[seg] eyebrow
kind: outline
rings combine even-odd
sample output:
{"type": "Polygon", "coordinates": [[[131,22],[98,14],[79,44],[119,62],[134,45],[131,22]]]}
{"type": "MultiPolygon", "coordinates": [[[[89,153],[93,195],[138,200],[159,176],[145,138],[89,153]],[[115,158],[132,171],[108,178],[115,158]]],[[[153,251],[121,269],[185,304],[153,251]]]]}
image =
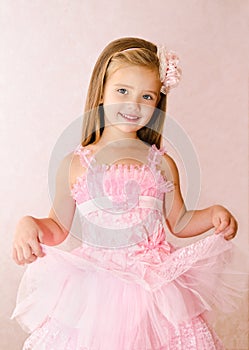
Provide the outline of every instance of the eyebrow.
{"type": "MultiPolygon", "coordinates": [[[[119,83],[118,84],[114,84],[114,86],[118,87],[122,86],[123,87],[127,87],[133,89],[133,86],[125,84],[119,83]]],[[[144,91],[151,93],[157,96],[158,94],[158,93],[152,90],[149,90],[145,89],[144,91]]]]}

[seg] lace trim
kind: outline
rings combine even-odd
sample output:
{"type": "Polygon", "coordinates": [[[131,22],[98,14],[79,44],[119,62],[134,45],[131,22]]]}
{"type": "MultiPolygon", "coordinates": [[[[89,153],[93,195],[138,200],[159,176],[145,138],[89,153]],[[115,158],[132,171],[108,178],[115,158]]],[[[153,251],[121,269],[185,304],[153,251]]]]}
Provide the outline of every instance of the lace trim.
{"type": "MultiPolygon", "coordinates": [[[[178,327],[174,327],[170,324],[166,324],[165,335],[166,341],[165,339],[161,340],[162,344],[158,344],[157,341],[150,336],[150,339],[147,339],[147,347],[143,341],[143,348],[150,350],[154,349],[161,350],[190,350],[197,349],[220,350],[225,350],[220,340],[215,332],[211,329],[208,326],[201,317],[195,317],[189,322],[182,322],[178,327]]],[[[83,345],[79,340],[80,332],[85,333],[80,329],[66,327],[55,319],[49,317],[44,324],[33,332],[25,342],[23,350],[31,350],[41,345],[42,349],[71,350],[90,350],[90,348],[83,345]]],[[[128,347],[127,350],[133,348],[127,337],[126,342],[128,347]]],[[[142,340],[138,337],[137,341],[141,344],[142,340]]],[[[142,331],[149,331],[149,329],[144,329],[143,327],[142,331]]],[[[114,347],[110,345],[110,350],[114,347]]]]}
{"type": "MultiPolygon", "coordinates": [[[[81,156],[80,157],[81,164],[85,167],[90,167],[90,168],[94,165],[98,168],[102,168],[106,169],[115,168],[121,166],[121,167],[125,166],[129,169],[140,169],[145,167],[145,164],[131,164],[115,163],[110,165],[108,164],[101,164],[97,165],[95,157],[92,149],[88,149],[80,144],[76,149],[75,148],[74,154],[81,156]]],[[[157,148],[155,144],[153,144],[149,150],[147,158],[148,162],[147,166],[155,168],[156,166],[160,164],[161,159],[161,155],[162,156],[167,153],[167,151],[165,147],[161,147],[160,149],[157,148]]]]}
{"type": "MultiPolygon", "coordinates": [[[[161,161],[161,156],[166,152],[164,148],[158,150],[154,144],[150,149],[147,158],[148,164],[142,164],[140,165],[115,163],[110,165],[104,164],[97,164],[93,154],[93,151],[80,145],[76,149],[74,153],[80,155],[81,164],[88,169],[88,174],[85,173],[77,177],[76,180],[71,189],[71,194],[77,202],[78,196],[78,192],[87,192],[86,180],[90,178],[95,180],[93,187],[93,193],[96,193],[96,197],[101,195],[105,196],[103,185],[103,178],[106,173],[110,174],[111,187],[113,188],[115,180],[119,182],[122,177],[127,181],[127,176],[131,177],[128,182],[137,182],[137,186],[141,186],[147,175],[148,177],[150,172],[153,176],[152,186],[146,187],[146,191],[156,188],[156,191],[160,197],[160,193],[169,192],[174,189],[174,183],[166,179],[162,172],[158,167],[161,161]]],[[[127,188],[128,192],[131,193],[130,189],[127,188]]],[[[130,184],[126,183],[126,187],[130,184]]],[[[134,193],[134,185],[132,190],[134,193]]],[[[88,182],[88,185],[92,186],[88,182]]],[[[151,194],[150,192],[145,194],[151,194]]]]}

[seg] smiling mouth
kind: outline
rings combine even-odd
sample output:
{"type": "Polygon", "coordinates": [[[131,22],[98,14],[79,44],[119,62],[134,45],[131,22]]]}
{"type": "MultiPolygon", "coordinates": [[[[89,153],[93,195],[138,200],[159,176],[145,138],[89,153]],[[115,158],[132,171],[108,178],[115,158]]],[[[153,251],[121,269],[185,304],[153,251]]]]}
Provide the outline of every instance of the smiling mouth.
{"type": "Polygon", "coordinates": [[[124,119],[131,122],[135,122],[139,120],[141,118],[135,115],[128,114],[124,114],[120,112],[118,114],[124,119]]]}

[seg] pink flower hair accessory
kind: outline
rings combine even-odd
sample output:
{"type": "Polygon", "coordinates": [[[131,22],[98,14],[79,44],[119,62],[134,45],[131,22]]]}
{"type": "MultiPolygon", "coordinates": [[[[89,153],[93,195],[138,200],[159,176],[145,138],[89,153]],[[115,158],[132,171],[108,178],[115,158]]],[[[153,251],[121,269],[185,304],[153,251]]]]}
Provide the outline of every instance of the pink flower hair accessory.
{"type": "Polygon", "coordinates": [[[161,91],[163,94],[167,94],[173,88],[177,86],[181,78],[182,72],[181,68],[178,66],[179,60],[178,56],[177,55],[174,51],[167,51],[166,47],[164,46],[158,46],[157,49],[157,54],[159,59],[160,65],[159,71],[160,75],[160,79],[162,83],[161,91]]]}

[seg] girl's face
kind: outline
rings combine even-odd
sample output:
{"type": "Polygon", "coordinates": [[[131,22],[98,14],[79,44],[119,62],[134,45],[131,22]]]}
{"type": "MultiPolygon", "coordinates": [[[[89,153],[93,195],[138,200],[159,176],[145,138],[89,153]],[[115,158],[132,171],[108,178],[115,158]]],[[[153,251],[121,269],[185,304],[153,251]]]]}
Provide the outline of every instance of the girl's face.
{"type": "Polygon", "coordinates": [[[145,67],[128,65],[118,69],[109,76],[104,87],[103,99],[102,99],[105,117],[105,126],[111,126],[117,128],[121,131],[127,133],[128,132],[134,133],[148,123],[159,101],[161,84],[157,70],[152,70],[145,67]]]}

